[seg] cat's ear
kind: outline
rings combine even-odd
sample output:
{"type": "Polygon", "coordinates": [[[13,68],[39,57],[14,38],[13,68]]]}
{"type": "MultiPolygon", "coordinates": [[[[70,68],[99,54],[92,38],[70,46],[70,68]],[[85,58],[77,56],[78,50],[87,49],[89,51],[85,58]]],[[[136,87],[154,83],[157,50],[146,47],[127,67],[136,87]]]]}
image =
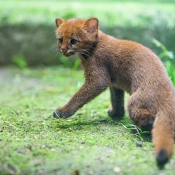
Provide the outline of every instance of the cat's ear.
{"type": "Polygon", "coordinates": [[[61,27],[60,26],[63,22],[64,20],[60,18],[56,18],[55,21],[57,27],[61,27]]]}
{"type": "Polygon", "coordinates": [[[87,20],[86,20],[84,24],[84,28],[87,32],[92,33],[96,32],[98,29],[98,19],[96,18],[91,18],[87,20]]]}

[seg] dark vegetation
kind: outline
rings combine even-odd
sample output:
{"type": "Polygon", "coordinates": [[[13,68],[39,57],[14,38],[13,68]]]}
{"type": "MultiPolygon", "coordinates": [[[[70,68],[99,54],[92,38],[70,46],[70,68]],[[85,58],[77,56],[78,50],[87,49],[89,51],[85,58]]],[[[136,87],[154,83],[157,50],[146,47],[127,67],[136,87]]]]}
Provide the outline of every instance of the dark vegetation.
{"type": "Polygon", "coordinates": [[[95,17],[99,18],[101,30],[120,39],[127,39],[140,42],[153,50],[158,54],[162,53],[161,49],[157,48],[152,41],[154,38],[165,45],[168,50],[175,52],[175,37],[174,33],[175,29],[175,6],[174,1],[151,1],[125,1],[121,2],[112,0],[107,3],[104,1],[42,1],[24,1],[19,0],[15,1],[4,1],[2,6],[0,6],[0,35],[1,41],[0,43],[1,53],[0,65],[8,65],[14,63],[13,56],[22,57],[26,62],[28,66],[65,64],[68,68],[72,65],[70,62],[74,62],[75,58],[73,58],[69,61],[57,53],[57,48],[55,36],[55,18],[59,16],[65,19],[75,17],[84,18],[95,17]]]}

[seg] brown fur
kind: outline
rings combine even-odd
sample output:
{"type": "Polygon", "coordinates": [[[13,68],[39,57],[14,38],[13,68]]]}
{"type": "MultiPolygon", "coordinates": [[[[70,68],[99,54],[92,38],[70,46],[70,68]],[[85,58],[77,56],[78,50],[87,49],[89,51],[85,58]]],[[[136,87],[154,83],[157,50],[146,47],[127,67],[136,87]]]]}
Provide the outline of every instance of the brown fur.
{"type": "Polygon", "coordinates": [[[57,27],[56,36],[58,40],[58,46],[61,52],[66,56],[77,54],[80,59],[84,69],[85,81],[84,85],[79,90],[64,107],[58,109],[53,113],[54,117],[66,118],[72,115],[80,108],[109,87],[111,94],[111,100],[112,106],[108,113],[111,117],[120,119],[124,114],[124,91],[127,91],[131,95],[129,99],[128,106],[130,118],[134,121],[137,126],[146,130],[151,130],[153,125],[152,133],[157,162],[159,166],[164,165],[173,152],[175,116],[175,92],[174,88],[162,63],[156,55],[149,49],[138,43],[125,40],[119,40],[100,31],[98,27],[98,21],[95,17],[88,20],[78,19],[74,19],[64,20],[57,17],[56,22],[57,27]]]}

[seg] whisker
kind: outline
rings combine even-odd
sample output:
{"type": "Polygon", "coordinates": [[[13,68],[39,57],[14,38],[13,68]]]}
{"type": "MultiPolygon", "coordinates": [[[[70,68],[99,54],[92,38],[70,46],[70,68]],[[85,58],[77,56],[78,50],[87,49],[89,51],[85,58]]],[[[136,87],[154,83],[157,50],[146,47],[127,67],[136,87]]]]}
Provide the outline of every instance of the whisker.
{"type": "Polygon", "coordinates": [[[77,55],[78,54],[84,55],[88,57],[90,56],[90,53],[88,53],[81,51],[76,51],[77,55]]]}
{"type": "Polygon", "coordinates": [[[51,38],[55,37],[55,33],[55,31],[53,31],[46,34],[49,35],[54,33],[54,35],[51,36],[51,38]]]}
{"type": "Polygon", "coordinates": [[[83,49],[75,51],[83,54],[86,54],[88,56],[92,55],[91,54],[90,50],[86,49],[83,49]]]}
{"type": "Polygon", "coordinates": [[[55,50],[59,50],[59,49],[55,47],[51,47],[53,48],[48,49],[54,51],[55,50]]]}
{"type": "Polygon", "coordinates": [[[56,42],[54,45],[53,43],[50,47],[49,45],[49,50],[53,50],[51,51],[56,54],[56,55],[60,53],[60,51],[56,42]]]}
{"type": "Polygon", "coordinates": [[[52,44],[54,45],[49,46],[49,49],[56,48],[58,48],[57,44],[52,44]]]}

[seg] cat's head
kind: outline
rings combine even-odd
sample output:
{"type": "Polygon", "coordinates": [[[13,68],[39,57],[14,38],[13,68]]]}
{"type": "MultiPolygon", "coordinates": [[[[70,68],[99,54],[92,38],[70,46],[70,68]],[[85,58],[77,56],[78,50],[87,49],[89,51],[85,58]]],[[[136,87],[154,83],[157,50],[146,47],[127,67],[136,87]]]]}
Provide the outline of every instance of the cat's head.
{"type": "Polygon", "coordinates": [[[74,54],[77,54],[82,56],[89,57],[92,52],[93,51],[98,40],[98,19],[94,18],[91,18],[87,20],[76,18],[65,20],[64,20],[60,18],[56,18],[55,22],[56,22],[57,29],[56,30],[56,37],[58,41],[58,46],[60,50],[61,53],[66,56],[70,56],[74,54]]]}

